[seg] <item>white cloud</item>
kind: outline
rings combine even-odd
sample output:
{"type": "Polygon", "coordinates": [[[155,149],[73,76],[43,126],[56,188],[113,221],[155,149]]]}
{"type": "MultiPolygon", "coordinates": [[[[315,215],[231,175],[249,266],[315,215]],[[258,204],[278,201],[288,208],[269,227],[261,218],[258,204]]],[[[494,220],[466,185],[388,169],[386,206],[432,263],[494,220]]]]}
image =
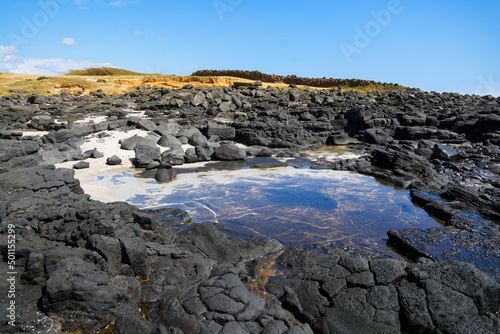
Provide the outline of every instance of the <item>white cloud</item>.
{"type": "Polygon", "coordinates": [[[62,45],[71,46],[78,45],[79,43],[75,40],[74,39],[69,37],[66,37],[62,39],[61,43],[62,45]]]}
{"type": "Polygon", "coordinates": [[[144,33],[140,30],[135,30],[133,34],[134,38],[136,36],[142,35],[144,33]]]}
{"type": "Polygon", "coordinates": [[[26,58],[26,59],[9,54],[5,55],[0,54],[0,71],[18,74],[54,75],[62,75],[70,70],[83,69],[91,67],[115,67],[109,63],[94,63],[87,60],[79,61],[67,59],[55,58],[50,59],[30,58],[26,58]]]}
{"type": "Polygon", "coordinates": [[[0,56],[4,55],[8,55],[15,54],[17,51],[15,47],[13,46],[8,46],[0,45],[0,56]]]}
{"type": "Polygon", "coordinates": [[[120,7],[125,6],[131,4],[136,4],[140,2],[136,0],[118,0],[114,1],[107,4],[111,6],[120,7]]]}
{"type": "Polygon", "coordinates": [[[88,8],[89,7],[85,6],[88,2],[88,0],[75,0],[73,1],[76,6],[78,6],[79,9],[83,10],[87,10],[88,8]]]}

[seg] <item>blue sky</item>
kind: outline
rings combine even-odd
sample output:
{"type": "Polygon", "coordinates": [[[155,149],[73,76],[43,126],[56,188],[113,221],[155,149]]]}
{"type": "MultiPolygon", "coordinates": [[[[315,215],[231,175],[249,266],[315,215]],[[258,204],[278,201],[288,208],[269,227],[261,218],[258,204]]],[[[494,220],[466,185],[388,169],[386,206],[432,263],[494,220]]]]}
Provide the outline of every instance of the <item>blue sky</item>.
{"type": "Polygon", "coordinates": [[[68,70],[93,66],[113,66],[141,72],[186,75],[200,69],[230,69],[257,70],[267,73],[313,77],[355,78],[397,83],[427,90],[500,95],[500,1],[402,0],[317,1],[209,0],[178,1],[168,0],[153,1],[143,0],[0,0],[0,71],[35,74],[57,74],[68,70]]]}

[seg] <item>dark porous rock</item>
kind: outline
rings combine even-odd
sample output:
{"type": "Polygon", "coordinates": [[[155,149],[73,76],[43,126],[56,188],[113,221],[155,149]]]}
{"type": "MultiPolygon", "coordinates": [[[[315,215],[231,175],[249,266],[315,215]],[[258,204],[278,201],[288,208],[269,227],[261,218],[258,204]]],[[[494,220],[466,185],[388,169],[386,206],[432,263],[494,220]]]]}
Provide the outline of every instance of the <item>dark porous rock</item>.
{"type": "Polygon", "coordinates": [[[185,137],[189,139],[190,138],[196,133],[201,134],[200,130],[197,127],[193,126],[189,126],[191,127],[183,128],[181,129],[177,132],[176,137],[185,137]]]}
{"type": "Polygon", "coordinates": [[[51,127],[50,126],[55,124],[55,120],[50,116],[46,115],[41,115],[33,117],[28,125],[31,128],[42,131],[47,130],[51,127]]]}
{"type": "Polygon", "coordinates": [[[205,132],[206,132],[207,137],[210,137],[216,135],[222,140],[233,140],[235,137],[235,129],[231,127],[213,122],[214,121],[208,121],[208,124],[205,132]]]}
{"type": "Polygon", "coordinates": [[[161,162],[159,161],[154,160],[149,163],[148,164],[145,168],[146,170],[150,170],[159,168],[161,166],[161,162]]]}
{"type": "Polygon", "coordinates": [[[448,161],[453,161],[457,160],[461,156],[460,152],[453,148],[449,146],[441,144],[435,144],[431,158],[432,159],[438,159],[448,161]]]}
{"type": "Polygon", "coordinates": [[[354,144],[358,142],[355,138],[351,138],[347,133],[342,133],[338,134],[334,134],[333,136],[329,137],[327,143],[333,145],[345,145],[354,144]]]}
{"type": "Polygon", "coordinates": [[[231,102],[222,102],[219,106],[219,110],[222,112],[227,112],[231,111],[233,106],[231,102]]]}
{"type": "Polygon", "coordinates": [[[182,144],[174,135],[168,134],[164,134],[160,139],[157,144],[160,146],[165,147],[173,148],[182,146],[182,144]]]}
{"type": "Polygon", "coordinates": [[[120,143],[121,144],[120,148],[126,150],[134,150],[136,145],[144,138],[136,135],[133,136],[124,140],[121,140],[120,143]]]}
{"type": "Polygon", "coordinates": [[[150,162],[155,160],[160,161],[161,157],[159,148],[155,146],[144,144],[137,144],[134,149],[135,153],[134,165],[137,167],[146,167],[150,162]]]}
{"type": "Polygon", "coordinates": [[[208,140],[205,136],[200,133],[194,133],[189,139],[188,143],[193,146],[198,146],[206,144],[208,141],[208,140]]]}
{"type": "Polygon", "coordinates": [[[195,151],[199,161],[210,161],[214,155],[215,154],[215,150],[210,145],[206,144],[204,145],[195,147],[195,151]]]}
{"type": "Polygon", "coordinates": [[[182,147],[175,147],[163,152],[161,155],[161,161],[162,163],[166,163],[170,165],[181,165],[184,163],[184,159],[185,153],[182,147]]]}
{"type": "Polygon", "coordinates": [[[412,229],[396,231],[392,230],[388,231],[389,240],[389,244],[401,253],[413,260],[423,257],[429,258],[435,260],[458,260],[470,263],[500,280],[500,268],[496,265],[499,259],[496,255],[500,250],[500,234],[497,226],[490,222],[483,220],[476,221],[474,225],[464,223],[463,218],[458,220],[454,219],[449,222],[458,226],[447,226],[424,229],[412,229]]]}
{"type": "Polygon", "coordinates": [[[394,284],[400,281],[407,276],[406,270],[407,264],[404,262],[394,259],[373,259],[369,261],[370,269],[374,274],[376,283],[380,285],[387,285],[394,284]]]}
{"type": "Polygon", "coordinates": [[[194,106],[198,106],[203,104],[205,102],[206,98],[205,94],[204,93],[200,91],[194,97],[192,101],[192,103],[194,106]]]}
{"type": "Polygon", "coordinates": [[[96,149],[95,147],[94,149],[83,152],[80,158],[83,160],[90,158],[97,159],[104,157],[104,154],[96,149]]]}
{"type": "Polygon", "coordinates": [[[159,125],[154,131],[162,136],[169,135],[175,136],[177,134],[178,130],[179,127],[177,123],[173,122],[165,124],[163,124],[159,125]]]}
{"type": "Polygon", "coordinates": [[[194,163],[200,161],[196,153],[196,149],[193,147],[189,147],[191,148],[186,149],[184,157],[185,162],[188,163],[194,163]]]}
{"type": "Polygon", "coordinates": [[[222,226],[206,222],[201,224],[195,224],[180,232],[176,240],[176,246],[215,260],[220,263],[234,263],[242,261],[251,260],[277,251],[284,246],[275,240],[260,239],[253,237],[239,235],[222,226]]]}
{"type": "Polygon", "coordinates": [[[138,124],[140,127],[147,131],[155,131],[157,127],[155,123],[152,121],[147,119],[143,119],[139,121],[138,124]]]}
{"type": "Polygon", "coordinates": [[[116,235],[120,242],[122,251],[122,262],[131,268],[135,276],[143,280],[148,278],[150,274],[150,269],[149,262],[147,258],[146,246],[144,236],[139,225],[138,224],[131,226],[127,226],[117,229],[116,235]]]}
{"type": "Polygon", "coordinates": [[[215,149],[215,157],[220,160],[229,160],[227,161],[236,160],[241,160],[245,158],[246,154],[245,150],[235,145],[234,143],[222,142],[220,146],[219,147],[215,149]]]}
{"type": "MultiPolygon", "coordinates": [[[[400,333],[399,305],[398,296],[392,282],[376,285],[375,274],[368,263],[376,259],[375,255],[360,250],[342,248],[326,243],[316,244],[312,247],[294,246],[286,250],[279,258],[279,263],[290,268],[290,278],[281,282],[277,279],[272,278],[268,284],[268,289],[278,297],[283,296],[285,301],[282,305],[294,314],[298,319],[308,323],[317,333],[358,333],[362,332],[373,333],[400,333]]],[[[402,277],[395,281],[400,283],[402,277]]]]}
{"type": "Polygon", "coordinates": [[[442,179],[440,179],[432,165],[428,160],[408,150],[401,148],[398,150],[391,148],[383,149],[377,148],[372,151],[371,163],[376,166],[401,173],[405,173],[405,176],[416,176],[422,181],[434,187],[438,187],[444,183],[442,179]]]}
{"type": "Polygon", "coordinates": [[[262,85],[262,81],[258,80],[260,81],[250,82],[235,82],[232,84],[236,87],[261,87],[262,85]]]}
{"type": "Polygon", "coordinates": [[[90,167],[90,163],[85,161],[81,161],[73,165],[73,168],[78,169],[85,169],[90,167]]]}
{"type": "Polygon", "coordinates": [[[65,331],[75,331],[79,330],[90,331],[97,330],[108,324],[113,318],[113,314],[121,304],[126,303],[128,299],[126,287],[116,279],[101,271],[93,264],[84,261],[80,259],[66,259],[58,263],[55,270],[47,281],[41,303],[44,313],[55,314],[60,318],[65,331]]]}
{"type": "Polygon", "coordinates": [[[89,237],[87,246],[88,248],[96,251],[105,259],[107,272],[111,275],[115,274],[119,268],[122,262],[121,251],[121,245],[118,239],[108,236],[98,234],[94,234],[89,237]]]}
{"type": "Polygon", "coordinates": [[[113,155],[113,156],[107,158],[106,160],[106,164],[111,165],[119,165],[123,162],[122,161],[117,155],[113,155]]]}
{"type": "Polygon", "coordinates": [[[380,145],[389,144],[393,142],[393,138],[386,132],[382,129],[378,129],[374,128],[373,129],[369,129],[365,131],[364,136],[364,141],[367,143],[380,145]]]}
{"type": "Polygon", "coordinates": [[[498,311],[500,302],[500,284],[490,276],[469,264],[454,261],[432,262],[420,261],[414,265],[395,259],[382,258],[368,252],[327,243],[310,246],[294,246],[286,250],[278,259],[279,263],[290,268],[286,278],[272,278],[266,286],[267,290],[283,300],[283,306],[293,313],[298,319],[309,324],[317,333],[394,333],[407,332],[490,333],[497,332],[500,328],[500,318],[494,313],[498,311]]]}
{"type": "Polygon", "coordinates": [[[322,314],[323,314],[329,303],[328,299],[321,294],[319,290],[319,283],[317,282],[306,280],[301,280],[289,286],[285,286],[286,297],[284,307],[292,310],[293,313],[299,315],[298,319],[304,322],[311,323],[322,314]]]}
{"type": "Polygon", "coordinates": [[[500,318],[495,314],[500,306],[500,284],[487,275],[471,265],[458,262],[447,261],[438,263],[420,264],[412,266],[409,272],[411,280],[403,281],[397,288],[402,311],[410,328],[419,332],[478,333],[494,333],[500,331],[500,318]]]}
{"type": "Polygon", "coordinates": [[[118,332],[124,334],[135,334],[139,333],[144,334],[167,333],[171,333],[162,325],[159,326],[143,318],[139,317],[138,311],[137,314],[131,314],[129,313],[118,318],[118,319],[115,323],[115,327],[118,332]]]}
{"type": "Polygon", "coordinates": [[[17,157],[19,157],[36,153],[40,150],[40,143],[36,141],[28,140],[10,140],[0,139],[0,145],[2,149],[0,151],[0,161],[5,162],[17,157]]]}
{"type": "Polygon", "coordinates": [[[500,193],[493,190],[483,189],[477,189],[470,187],[459,185],[454,185],[447,188],[441,195],[443,198],[454,201],[460,201],[475,209],[483,215],[488,218],[496,220],[500,220],[500,193]]]}
{"type": "Polygon", "coordinates": [[[273,153],[272,152],[272,151],[267,148],[262,148],[256,155],[256,157],[271,157],[273,153]]]}
{"type": "Polygon", "coordinates": [[[308,333],[312,333],[309,326],[294,327],[287,319],[283,310],[277,303],[270,301],[266,303],[260,296],[250,293],[238,276],[239,269],[230,264],[223,264],[213,268],[210,276],[191,288],[186,290],[169,303],[160,304],[160,313],[163,321],[187,333],[308,333]]]}
{"type": "Polygon", "coordinates": [[[162,169],[158,169],[157,173],[155,174],[155,178],[157,182],[171,181],[177,177],[177,173],[172,169],[168,169],[160,168],[162,169]]]}

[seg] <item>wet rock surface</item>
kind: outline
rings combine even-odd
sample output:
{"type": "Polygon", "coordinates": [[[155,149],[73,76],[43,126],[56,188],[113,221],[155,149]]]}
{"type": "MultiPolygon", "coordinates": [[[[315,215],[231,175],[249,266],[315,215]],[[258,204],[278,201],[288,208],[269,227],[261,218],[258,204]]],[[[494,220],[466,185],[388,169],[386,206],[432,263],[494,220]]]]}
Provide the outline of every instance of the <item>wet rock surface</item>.
{"type": "Polygon", "coordinates": [[[299,319],[311,325],[316,333],[384,333],[417,332],[492,333],[500,330],[500,320],[496,314],[500,305],[497,296],[500,291],[500,284],[490,276],[470,264],[454,261],[431,262],[425,261],[415,264],[409,264],[398,259],[379,258],[375,255],[353,248],[343,248],[323,243],[307,247],[299,246],[290,247],[279,257],[279,263],[289,268],[286,278],[273,278],[266,287],[270,292],[284,300],[283,306],[291,312],[299,319]]]}
{"type": "Polygon", "coordinates": [[[450,333],[494,333],[500,331],[499,243],[500,197],[500,99],[492,97],[429,93],[417,90],[367,93],[268,87],[247,85],[238,87],[199,89],[187,86],[180,90],[142,86],[134,92],[118,96],[99,94],[75,97],[64,94],[48,97],[17,93],[0,98],[0,280],[7,281],[9,272],[16,271],[15,326],[8,325],[8,296],[0,297],[0,332],[93,332],[112,324],[118,332],[167,333],[397,333],[401,332],[450,333]],[[239,279],[246,264],[283,247],[279,243],[240,235],[208,223],[193,226],[176,233],[177,226],[190,223],[189,214],[178,209],[140,210],[126,203],[98,203],[85,195],[71,169],[55,169],[54,164],[67,161],[84,168],[96,159],[108,159],[108,163],[154,170],[160,181],[175,178],[175,166],[201,161],[232,160],[236,163],[250,155],[300,159],[316,168],[356,171],[411,190],[412,201],[442,222],[441,228],[388,231],[390,245],[417,263],[379,257],[369,252],[328,244],[289,247],[279,258],[280,264],[289,268],[284,277],[274,277],[267,285],[269,300],[251,293],[239,279]],[[133,136],[114,145],[133,152],[132,162],[94,150],[82,152],[80,146],[89,134],[104,139],[110,130],[137,130],[145,131],[143,136],[133,136]],[[365,154],[361,158],[333,161],[310,161],[307,154],[297,154],[301,150],[348,143],[365,154]],[[15,235],[15,267],[9,267],[9,235],[15,235]],[[139,314],[139,302],[154,305],[149,320],[139,314]],[[90,122],[78,122],[89,115],[100,118],[90,122]],[[42,136],[33,136],[29,131],[48,131],[42,136]]]}

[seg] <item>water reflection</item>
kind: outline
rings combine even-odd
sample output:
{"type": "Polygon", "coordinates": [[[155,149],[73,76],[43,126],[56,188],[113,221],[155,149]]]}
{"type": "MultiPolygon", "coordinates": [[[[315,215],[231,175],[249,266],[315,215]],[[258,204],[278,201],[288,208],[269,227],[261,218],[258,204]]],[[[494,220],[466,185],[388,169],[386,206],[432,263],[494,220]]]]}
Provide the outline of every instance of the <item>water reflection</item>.
{"type": "Polygon", "coordinates": [[[424,228],[439,226],[437,222],[411,203],[409,192],[381,184],[371,177],[354,173],[289,167],[264,168],[263,169],[249,168],[230,170],[207,170],[200,172],[180,172],[176,181],[159,185],[152,179],[134,177],[132,172],[96,175],[82,181],[82,186],[93,199],[104,201],[125,201],[142,208],[176,207],[188,211],[194,223],[208,221],[220,223],[238,232],[277,239],[287,246],[299,243],[311,243],[321,241],[334,240],[347,244],[362,246],[386,254],[393,254],[386,246],[387,231],[391,229],[424,228]]]}

